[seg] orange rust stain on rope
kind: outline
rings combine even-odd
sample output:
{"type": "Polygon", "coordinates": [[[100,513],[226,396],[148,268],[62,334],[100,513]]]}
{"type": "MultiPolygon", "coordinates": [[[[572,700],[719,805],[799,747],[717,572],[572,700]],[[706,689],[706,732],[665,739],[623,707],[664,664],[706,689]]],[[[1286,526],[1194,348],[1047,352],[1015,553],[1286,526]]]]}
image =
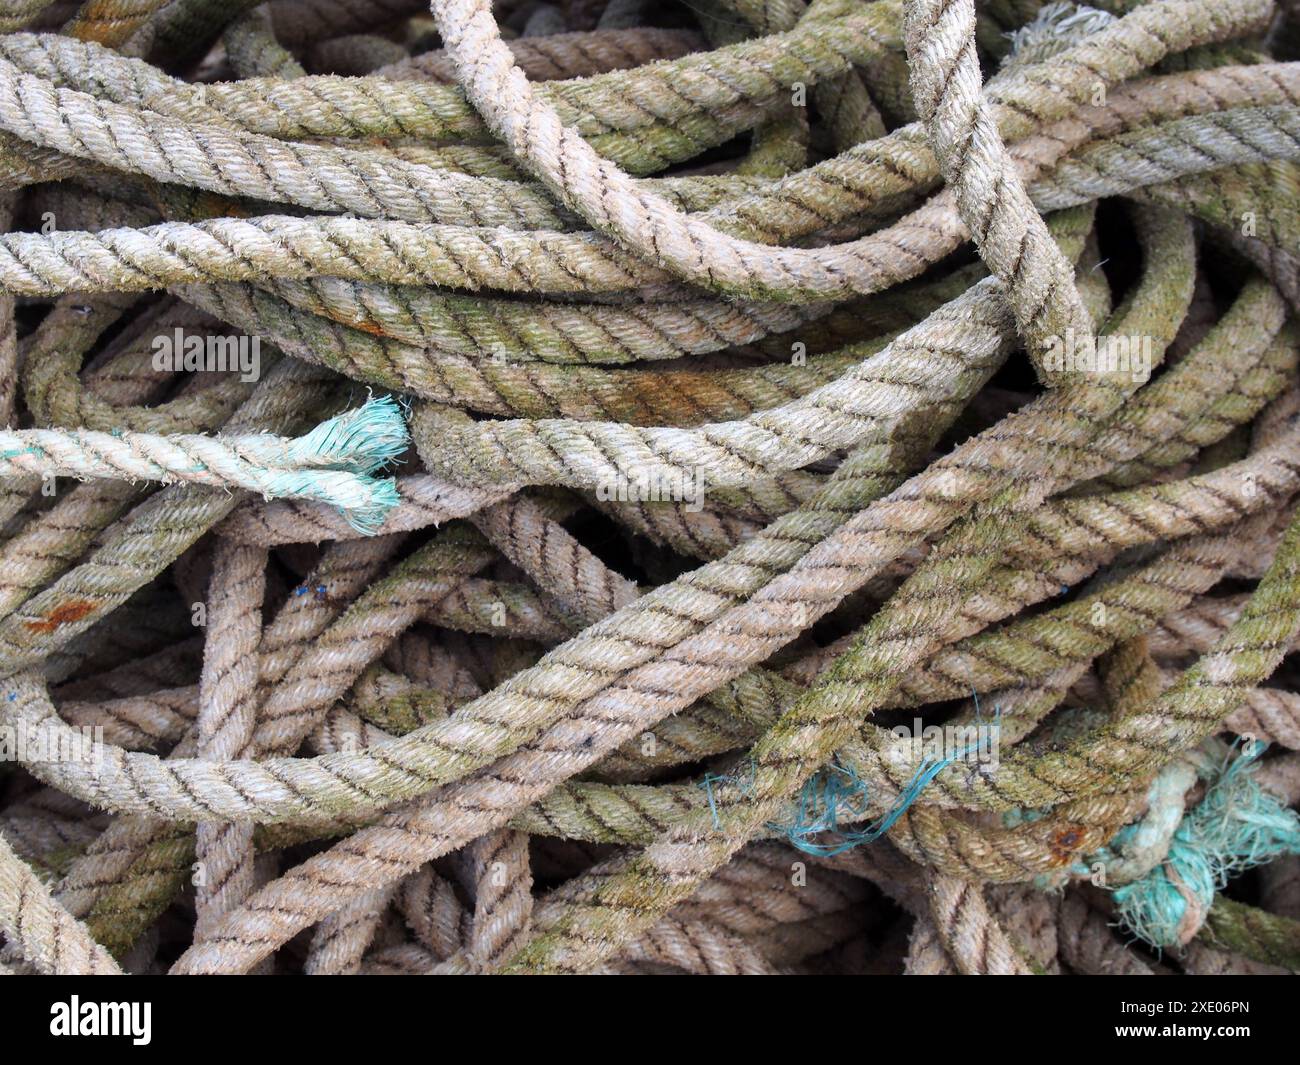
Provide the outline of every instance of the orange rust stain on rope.
{"type": "Polygon", "coordinates": [[[30,631],[42,633],[53,632],[63,625],[73,623],[86,617],[96,609],[98,604],[85,600],[72,600],[53,609],[44,619],[24,623],[30,631]]]}
{"type": "Polygon", "coordinates": [[[120,42],[121,30],[118,28],[128,20],[116,18],[103,19],[92,14],[87,17],[84,12],[75,22],[73,36],[83,41],[99,44],[108,47],[116,47],[120,42]]]}
{"type": "Polygon", "coordinates": [[[1069,863],[1073,858],[1076,851],[1080,848],[1084,841],[1084,833],[1078,826],[1071,826],[1062,829],[1053,834],[1049,846],[1054,858],[1062,865],[1069,863]]]}

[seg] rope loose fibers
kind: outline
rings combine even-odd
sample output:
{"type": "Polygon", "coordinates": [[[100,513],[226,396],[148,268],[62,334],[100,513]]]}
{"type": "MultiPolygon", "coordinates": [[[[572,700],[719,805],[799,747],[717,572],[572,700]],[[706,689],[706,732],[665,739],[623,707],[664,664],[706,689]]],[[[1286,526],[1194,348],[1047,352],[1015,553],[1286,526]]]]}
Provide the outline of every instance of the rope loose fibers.
{"type": "Polygon", "coordinates": [[[0,971],[139,974],[1124,973],[1279,972],[1300,967],[1298,891],[1300,496],[1300,7],[1263,0],[1025,0],[790,0],[780,3],[316,2],[24,2],[0,10],[0,971]]]}
{"type": "Polygon", "coordinates": [[[1174,833],[1161,864],[1141,878],[1116,890],[1114,895],[1121,921],[1142,939],[1158,947],[1183,946],[1197,934],[1216,896],[1235,874],[1287,854],[1300,853],[1300,816],[1260,789],[1250,775],[1257,756],[1254,752],[1242,755],[1226,765],[1213,766],[1204,798],[1186,815],[1174,833]]]}
{"type": "Polygon", "coordinates": [[[363,407],[326,421],[301,438],[287,440],[269,435],[210,437],[180,434],[160,436],[145,433],[38,429],[0,431],[0,477],[17,478],[27,475],[197,483],[251,490],[267,498],[289,498],[320,501],[338,508],[355,528],[366,533],[378,527],[397,500],[395,481],[373,479],[369,474],[405,450],[407,435],[397,404],[388,398],[367,402],[363,407]]]}

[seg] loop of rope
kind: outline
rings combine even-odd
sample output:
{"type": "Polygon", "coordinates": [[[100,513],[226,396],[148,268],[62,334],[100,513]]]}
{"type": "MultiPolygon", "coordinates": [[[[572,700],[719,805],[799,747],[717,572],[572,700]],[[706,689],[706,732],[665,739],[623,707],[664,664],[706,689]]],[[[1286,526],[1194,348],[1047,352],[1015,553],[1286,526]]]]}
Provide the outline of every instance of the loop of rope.
{"type": "Polygon", "coordinates": [[[0,10],[0,967],[9,972],[243,973],[858,972],[866,963],[907,973],[1246,972],[1300,967],[1292,868],[1300,777],[1300,703],[1286,656],[1300,644],[1300,265],[1300,69],[1295,6],[1259,0],[1115,0],[1104,5],[917,0],[719,0],[662,11],[634,0],[543,5],[464,0],[273,0],[263,7],[203,0],[21,1],[0,10]],[[1258,883],[1228,879],[1267,861],[1258,883]]]}

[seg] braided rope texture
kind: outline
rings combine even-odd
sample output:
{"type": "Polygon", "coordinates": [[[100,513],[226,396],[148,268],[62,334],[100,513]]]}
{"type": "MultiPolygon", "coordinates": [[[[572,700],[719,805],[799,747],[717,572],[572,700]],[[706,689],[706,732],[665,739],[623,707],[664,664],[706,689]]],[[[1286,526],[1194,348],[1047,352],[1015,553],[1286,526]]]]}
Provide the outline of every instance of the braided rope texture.
{"type": "Polygon", "coordinates": [[[353,0],[14,0],[0,19],[0,974],[1180,974],[1300,972],[1300,519],[1300,5],[1259,0],[710,0],[706,3],[353,0]],[[1160,883],[1159,942],[1119,925],[1134,885],[1160,883]],[[1219,823],[1213,781],[1248,773],[1260,812],[1219,823]],[[1212,838],[1214,876],[1200,884],[1189,839],[1212,838]]]}

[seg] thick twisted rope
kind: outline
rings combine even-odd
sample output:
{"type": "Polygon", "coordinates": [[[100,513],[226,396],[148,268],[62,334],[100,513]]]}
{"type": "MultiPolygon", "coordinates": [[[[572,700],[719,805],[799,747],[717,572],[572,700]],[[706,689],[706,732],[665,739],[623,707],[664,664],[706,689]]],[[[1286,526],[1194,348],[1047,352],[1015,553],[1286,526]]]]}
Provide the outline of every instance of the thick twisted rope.
{"type": "Polygon", "coordinates": [[[1205,809],[1189,774],[1224,741],[1273,741],[1257,780],[1293,804],[1298,713],[1285,654],[1300,641],[1294,502],[1300,487],[1296,330],[1300,78],[1262,0],[1107,2],[1105,14],[1034,2],[717,0],[687,14],[699,31],[650,29],[637,3],[529,5],[437,0],[430,16],[408,0],[278,0],[270,6],[91,0],[83,5],[10,4],[0,41],[0,350],[0,463],[0,739],[5,745],[4,967],[75,972],[144,970],[339,973],[899,971],[985,973],[1279,971],[1298,956],[1284,866],[1195,904],[1200,931],[1181,954],[1155,961],[1114,934],[1110,898],[1166,865],[1205,809]],[[231,332],[272,345],[260,380],[159,362],[158,347],[231,332]],[[416,445],[365,428],[363,386],[400,393],[416,445]],[[994,729],[998,759],[924,748],[918,729],[994,729]],[[379,482],[377,466],[401,458],[401,477],[379,482]],[[358,516],[358,488],[383,495],[358,516]]]}
{"type": "Polygon", "coordinates": [[[359,529],[376,528],[394,501],[391,483],[368,475],[404,448],[405,436],[398,410],[390,404],[377,401],[321,425],[305,436],[291,440],[266,436],[220,438],[189,435],[161,436],[131,432],[108,433],[89,430],[58,431],[41,429],[0,431],[0,477],[51,476],[187,483],[250,490],[267,498],[288,497],[321,500],[340,508],[359,529]]]}

